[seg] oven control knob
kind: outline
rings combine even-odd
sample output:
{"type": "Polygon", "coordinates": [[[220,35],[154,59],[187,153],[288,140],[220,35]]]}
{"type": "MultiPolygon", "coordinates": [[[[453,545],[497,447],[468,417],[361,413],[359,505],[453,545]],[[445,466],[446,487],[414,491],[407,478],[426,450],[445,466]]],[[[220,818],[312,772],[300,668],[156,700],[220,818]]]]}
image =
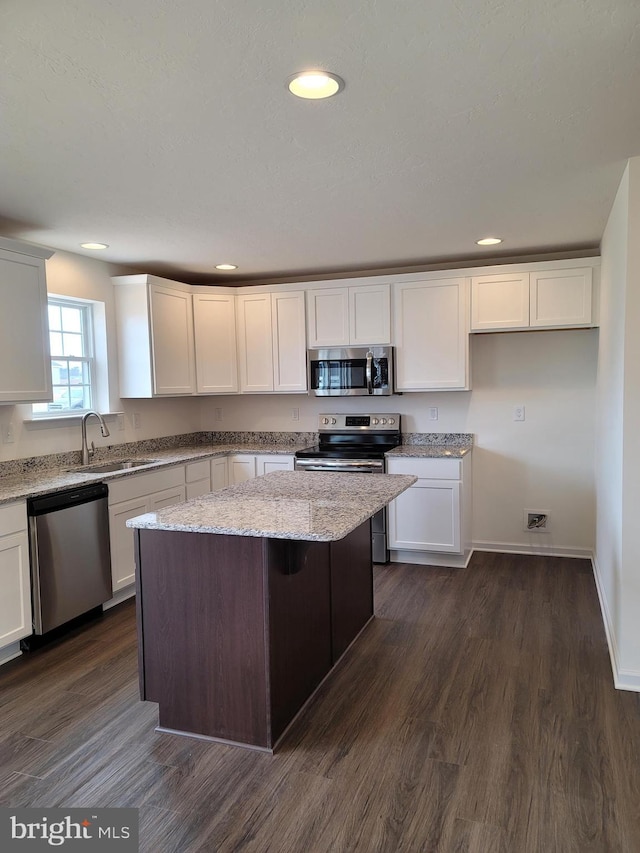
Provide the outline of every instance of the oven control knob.
{"type": "Polygon", "coordinates": [[[394,425],[396,421],[395,422],[395,418],[389,418],[388,420],[388,424],[390,425],[394,425]]]}
{"type": "Polygon", "coordinates": [[[334,425],[338,422],[337,421],[335,418],[331,418],[331,424],[334,425]]]}
{"type": "Polygon", "coordinates": [[[387,419],[386,418],[382,418],[380,422],[381,422],[382,425],[385,425],[387,423],[387,419]]]}
{"type": "Polygon", "coordinates": [[[322,423],[323,425],[327,425],[329,424],[329,420],[327,417],[323,417],[322,419],[322,423]]]}
{"type": "Polygon", "coordinates": [[[379,419],[377,418],[372,418],[372,425],[378,425],[379,423],[379,419]]]}

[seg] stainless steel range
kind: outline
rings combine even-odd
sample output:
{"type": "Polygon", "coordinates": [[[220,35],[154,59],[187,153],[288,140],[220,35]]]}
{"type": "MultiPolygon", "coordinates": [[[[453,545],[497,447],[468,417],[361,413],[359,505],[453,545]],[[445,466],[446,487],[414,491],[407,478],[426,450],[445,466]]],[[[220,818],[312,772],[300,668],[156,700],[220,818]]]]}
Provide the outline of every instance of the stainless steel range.
{"type": "MultiPolygon", "coordinates": [[[[305,471],[371,473],[385,473],[385,453],[401,444],[400,413],[372,413],[368,414],[320,414],[319,419],[319,445],[295,452],[295,469],[305,471]]],[[[373,561],[379,563],[386,563],[389,559],[386,529],[386,510],[382,509],[372,518],[373,561]]]]}

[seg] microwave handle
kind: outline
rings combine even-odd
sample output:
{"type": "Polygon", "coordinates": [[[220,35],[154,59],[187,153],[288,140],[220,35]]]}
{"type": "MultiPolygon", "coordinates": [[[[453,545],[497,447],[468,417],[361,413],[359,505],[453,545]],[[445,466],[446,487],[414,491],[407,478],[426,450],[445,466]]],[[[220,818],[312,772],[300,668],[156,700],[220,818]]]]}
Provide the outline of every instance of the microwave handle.
{"type": "Polygon", "coordinates": [[[368,350],[366,358],[366,374],[367,390],[369,395],[373,395],[372,365],[373,357],[373,353],[368,350]]]}

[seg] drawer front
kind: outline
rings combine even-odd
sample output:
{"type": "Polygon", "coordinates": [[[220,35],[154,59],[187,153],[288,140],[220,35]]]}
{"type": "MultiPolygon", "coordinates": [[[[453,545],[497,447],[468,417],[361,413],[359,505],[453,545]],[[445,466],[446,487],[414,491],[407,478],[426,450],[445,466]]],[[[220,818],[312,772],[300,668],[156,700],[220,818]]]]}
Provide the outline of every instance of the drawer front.
{"type": "Polygon", "coordinates": [[[429,458],[404,457],[400,458],[387,458],[387,473],[394,474],[411,474],[422,479],[435,479],[460,480],[462,475],[462,460],[447,458],[429,458]]]}
{"type": "Polygon", "coordinates": [[[26,503],[23,501],[0,506],[0,536],[8,535],[26,530],[27,526],[26,503]]]}
{"type": "Polygon", "coordinates": [[[184,486],[184,480],[185,474],[183,465],[178,465],[174,467],[147,473],[134,475],[108,483],[110,505],[123,501],[134,499],[178,486],[184,486]]]}
{"type": "Polygon", "coordinates": [[[210,477],[210,459],[204,459],[196,462],[188,463],[186,466],[186,482],[191,483],[202,480],[210,477]]]}

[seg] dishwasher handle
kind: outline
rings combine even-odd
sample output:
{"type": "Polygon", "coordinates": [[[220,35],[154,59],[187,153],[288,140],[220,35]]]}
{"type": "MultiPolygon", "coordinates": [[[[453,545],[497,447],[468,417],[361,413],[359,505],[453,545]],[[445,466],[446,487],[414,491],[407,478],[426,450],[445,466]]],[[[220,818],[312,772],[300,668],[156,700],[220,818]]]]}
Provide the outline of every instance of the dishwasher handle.
{"type": "Polygon", "coordinates": [[[108,487],[103,482],[79,487],[27,500],[27,515],[33,517],[83,504],[108,497],[108,487]]]}

